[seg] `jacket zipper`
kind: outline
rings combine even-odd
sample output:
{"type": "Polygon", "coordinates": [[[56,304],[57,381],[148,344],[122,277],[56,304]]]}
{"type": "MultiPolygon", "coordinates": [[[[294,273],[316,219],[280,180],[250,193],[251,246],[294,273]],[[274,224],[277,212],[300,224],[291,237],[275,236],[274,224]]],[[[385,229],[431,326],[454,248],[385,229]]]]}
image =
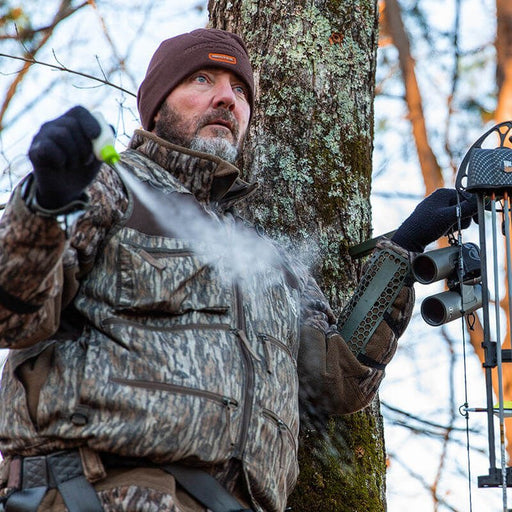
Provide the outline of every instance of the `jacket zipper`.
{"type": "Polygon", "coordinates": [[[243,398],[244,405],[240,435],[239,440],[238,455],[242,460],[247,441],[249,426],[252,415],[254,390],[254,364],[251,357],[252,351],[249,350],[249,344],[245,332],[246,327],[242,301],[242,294],[239,286],[235,281],[234,286],[234,296],[236,303],[235,312],[236,310],[236,322],[237,328],[235,331],[240,341],[241,352],[246,365],[244,397],[243,398]]]}
{"type": "Polygon", "coordinates": [[[254,349],[251,345],[244,330],[240,329],[233,329],[234,332],[240,339],[247,352],[249,352],[253,359],[259,362],[261,362],[261,360],[260,356],[256,353],[254,349]]]}
{"type": "Polygon", "coordinates": [[[126,245],[133,248],[134,250],[148,254],[150,254],[156,258],[162,258],[170,256],[178,257],[183,256],[192,256],[196,253],[190,248],[168,248],[168,249],[160,247],[148,247],[147,245],[135,243],[126,243],[126,245]]]}
{"type": "Polygon", "coordinates": [[[147,263],[161,271],[166,269],[168,264],[165,259],[171,257],[175,258],[180,257],[185,257],[196,256],[191,250],[183,249],[175,249],[164,252],[160,249],[158,251],[147,248],[138,247],[136,250],[137,254],[144,259],[147,263]]]}
{"type": "Polygon", "coordinates": [[[266,360],[267,364],[267,372],[271,375],[272,359],[271,351],[268,345],[272,344],[285,351],[289,356],[292,360],[296,366],[296,361],[289,347],[284,343],[278,339],[270,335],[263,333],[258,333],[257,336],[261,339],[265,353],[266,360]]]}
{"type": "Polygon", "coordinates": [[[119,384],[128,385],[134,387],[159,390],[176,392],[179,393],[203,397],[222,404],[223,405],[231,405],[238,406],[238,403],[235,399],[221,395],[217,393],[206,390],[196,388],[192,388],[171,383],[150,381],[135,379],[129,379],[113,377],[109,380],[119,384]]]}
{"type": "Polygon", "coordinates": [[[200,389],[187,387],[169,383],[130,379],[118,378],[114,377],[109,379],[112,382],[123,385],[127,385],[133,387],[147,389],[159,390],[184,394],[201,397],[217,403],[224,407],[226,415],[226,428],[228,432],[230,443],[234,445],[231,423],[231,413],[232,409],[238,407],[238,400],[209,391],[200,389]]]}
{"type": "Polygon", "coordinates": [[[295,440],[293,435],[290,429],[286,423],[282,420],[272,411],[263,407],[262,412],[263,416],[270,419],[276,426],[279,432],[281,446],[280,459],[280,469],[283,469],[284,465],[284,459],[286,451],[285,441],[284,436],[288,436],[292,444],[292,445],[295,452],[295,440]]]}
{"type": "MultiPolygon", "coordinates": [[[[224,331],[232,330],[231,326],[227,324],[206,324],[193,323],[189,324],[179,324],[172,326],[165,327],[163,326],[153,326],[143,325],[144,329],[152,331],[172,332],[196,329],[221,330],[226,330],[224,331]]],[[[122,325],[136,327],[141,327],[141,324],[137,322],[125,319],[113,317],[105,318],[101,323],[102,327],[113,325],[122,325]]]]}

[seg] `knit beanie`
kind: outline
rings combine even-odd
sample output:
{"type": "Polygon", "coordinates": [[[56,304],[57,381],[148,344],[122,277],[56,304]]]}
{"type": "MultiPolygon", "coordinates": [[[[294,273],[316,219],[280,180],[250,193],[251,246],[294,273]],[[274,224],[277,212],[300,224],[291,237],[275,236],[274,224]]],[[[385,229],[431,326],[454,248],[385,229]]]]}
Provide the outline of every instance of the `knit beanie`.
{"type": "Polygon", "coordinates": [[[138,108],[143,128],[150,131],[154,126],[154,118],[163,102],[172,90],[183,80],[195,71],[205,68],[221,68],[231,71],[241,78],[248,87],[249,91],[249,103],[252,111],[253,107],[254,85],[253,73],[246,47],[242,39],[237,35],[220,29],[199,29],[183,34],[163,41],[154,54],[149,64],[145,77],[138,90],[137,101],[138,108]]]}

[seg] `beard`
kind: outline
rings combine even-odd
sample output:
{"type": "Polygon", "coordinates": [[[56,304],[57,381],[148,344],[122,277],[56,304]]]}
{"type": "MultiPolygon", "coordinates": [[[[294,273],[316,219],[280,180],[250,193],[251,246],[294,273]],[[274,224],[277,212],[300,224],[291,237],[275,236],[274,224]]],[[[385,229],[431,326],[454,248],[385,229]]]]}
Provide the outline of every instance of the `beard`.
{"type": "Polygon", "coordinates": [[[211,121],[220,119],[231,122],[232,128],[233,139],[237,142],[239,135],[238,124],[230,112],[222,109],[205,115],[197,122],[195,131],[191,137],[187,136],[183,129],[184,121],[181,115],[173,108],[164,102],[160,108],[158,118],[155,122],[154,133],[161,138],[175,144],[194,150],[214,155],[219,157],[231,163],[235,162],[238,157],[239,151],[238,145],[233,143],[226,139],[226,133],[224,129],[221,129],[211,137],[203,137],[198,134],[199,130],[211,121]]]}

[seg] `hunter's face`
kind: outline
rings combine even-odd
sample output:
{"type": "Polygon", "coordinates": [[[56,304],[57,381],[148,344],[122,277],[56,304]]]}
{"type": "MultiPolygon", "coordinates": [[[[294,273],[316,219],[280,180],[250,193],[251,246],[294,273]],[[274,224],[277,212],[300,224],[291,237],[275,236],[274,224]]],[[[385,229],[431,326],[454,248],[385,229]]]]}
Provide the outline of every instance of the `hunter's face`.
{"type": "Polygon", "coordinates": [[[153,131],[159,136],[177,144],[212,153],[231,161],[235,160],[246,133],[250,116],[250,109],[247,86],[234,74],[228,71],[219,69],[208,69],[195,72],[178,85],[168,96],[155,118],[155,127],[153,131]]]}

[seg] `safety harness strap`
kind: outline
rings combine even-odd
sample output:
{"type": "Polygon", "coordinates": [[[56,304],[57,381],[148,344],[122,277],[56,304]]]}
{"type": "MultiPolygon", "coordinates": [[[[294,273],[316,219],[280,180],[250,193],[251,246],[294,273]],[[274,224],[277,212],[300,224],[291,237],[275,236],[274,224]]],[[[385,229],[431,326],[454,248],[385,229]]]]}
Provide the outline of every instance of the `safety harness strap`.
{"type": "Polygon", "coordinates": [[[92,485],[88,482],[84,475],[63,482],[57,486],[57,488],[63,499],[69,512],[99,512],[104,510],[100,502],[97,494],[92,485]]]}
{"type": "Polygon", "coordinates": [[[34,488],[26,489],[21,491],[15,492],[9,496],[5,504],[5,512],[36,512],[47,490],[47,487],[32,487],[34,488]]]}
{"type": "Polygon", "coordinates": [[[166,472],[172,475],[181,486],[192,496],[202,504],[213,512],[252,512],[251,509],[246,509],[214,478],[206,472],[179,464],[169,464],[162,467],[166,472]]]}
{"type": "Polygon", "coordinates": [[[20,477],[20,489],[9,496],[5,504],[5,512],[36,512],[44,496],[49,488],[57,488],[62,497],[69,512],[102,512],[103,508],[93,487],[85,477],[79,452],[76,450],[59,452],[45,456],[27,457],[22,459],[22,467],[20,477]]]}

